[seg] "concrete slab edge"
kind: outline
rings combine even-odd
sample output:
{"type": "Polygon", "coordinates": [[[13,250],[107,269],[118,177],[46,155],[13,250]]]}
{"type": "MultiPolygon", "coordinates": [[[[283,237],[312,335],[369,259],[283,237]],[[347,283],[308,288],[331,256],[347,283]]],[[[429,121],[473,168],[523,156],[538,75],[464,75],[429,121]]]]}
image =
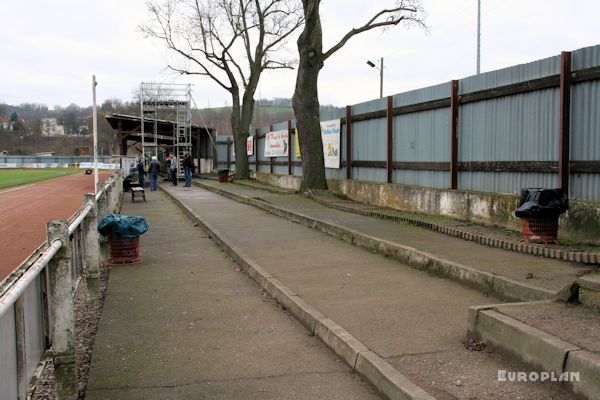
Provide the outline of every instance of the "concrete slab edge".
{"type": "Polygon", "coordinates": [[[578,287],[578,298],[579,302],[591,307],[596,308],[600,308],[600,273],[592,273],[579,278],[576,283],[578,287]]]}
{"type": "Polygon", "coordinates": [[[477,333],[477,318],[480,311],[491,310],[496,309],[500,307],[504,308],[511,307],[520,307],[525,305],[544,304],[553,302],[553,300],[541,300],[537,301],[521,302],[507,303],[503,303],[482,305],[470,306],[468,310],[468,324],[467,337],[474,338],[478,338],[477,333]]]}
{"type": "Polygon", "coordinates": [[[552,372],[557,374],[572,373],[578,374],[577,379],[567,382],[573,392],[586,399],[600,400],[600,355],[580,348],[559,338],[523,323],[496,310],[496,308],[516,307],[538,303],[543,304],[549,301],[475,306],[469,308],[469,336],[480,339],[494,347],[515,356],[533,368],[540,368],[539,371],[552,372]]]}
{"type": "Polygon", "coordinates": [[[314,219],[308,216],[266,203],[259,200],[237,195],[204,183],[195,181],[194,184],[233,200],[259,208],[272,214],[307,226],[369,251],[390,257],[417,269],[440,275],[477,289],[496,294],[508,299],[526,301],[553,299],[557,293],[552,290],[513,280],[509,278],[493,274],[440,258],[429,253],[396,243],[373,237],[335,224],[314,219]]]}
{"type": "Polygon", "coordinates": [[[413,383],[390,364],[355,338],[342,327],[321,313],[286,286],[255,263],[236,246],[227,242],[218,230],[205,221],[169,191],[165,191],[176,204],[183,209],[189,218],[197,222],[199,226],[209,234],[212,240],[257,282],[257,284],[271,295],[310,331],[346,362],[351,368],[362,376],[382,394],[391,400],[436,400],[413,383]]]}
{"type": "Polygon", "coordinates": [[[564,371],[570,373],[578,373],[579,380],[573,379],[569,384],[573,392],[589,400],[600,400],[600,355],[584,350],[571,351],[568,355],[564,371]]]}
{"type": "Polygon", "coordinates": [[[332,203],[313,195],[308,195],[309,198],[321,204],[338,210],[381,219],[407,223],[455,237],[492,247],[548,258],[581,263],[592,264],[600,263],[600,253],[584,252],[579,252],[560,249],[553,249],[535,244],[525,243],[521,243],[505,238],[488,236],[456,227],[447,226],[407,216],[391,216],[376,210],[363,210],[332,203]]]}
{"type": "Polygon", "coordinates": [[[519,358],[529,365],[540,368],[544,371],[562,373],[568,352],[581,349],[574,345],[495,310],[489,309],[480,311],[477,320],[477,335],[485,342],[496,348],[503,350],[519,358]]]}
{"type": "Polygon", "coordinates": [[[380,392],[390,399],[415,400],[433,400],[434,398],[423,390],[414,384],[377,354],[371,351],[358,353],[356,365],[356,371],[380,390],[380,392]]]}

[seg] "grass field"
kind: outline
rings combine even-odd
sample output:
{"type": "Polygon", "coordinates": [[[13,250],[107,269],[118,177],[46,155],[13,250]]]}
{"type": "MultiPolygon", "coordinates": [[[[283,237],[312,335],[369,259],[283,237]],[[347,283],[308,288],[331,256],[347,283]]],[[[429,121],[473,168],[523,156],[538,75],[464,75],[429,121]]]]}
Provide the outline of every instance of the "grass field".
{"type": "Polygon", "coordinates": [[[56,168],[54,169],[0,169],[0,190],[12,187],[45,180],[53,178],[73,174],[82,171],[78,168],[56,168]]]}

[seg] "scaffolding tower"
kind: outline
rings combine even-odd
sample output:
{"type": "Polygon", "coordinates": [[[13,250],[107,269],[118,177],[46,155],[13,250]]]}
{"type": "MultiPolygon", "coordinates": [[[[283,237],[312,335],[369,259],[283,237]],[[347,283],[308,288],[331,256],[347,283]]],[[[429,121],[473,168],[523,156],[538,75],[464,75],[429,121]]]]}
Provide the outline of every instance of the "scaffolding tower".
{"type": "Polygon", "coordinates": [[[160,120],[173,122],[173,137],[172,150],[175,154],[178,162],[177,169],[177,176],[183,177],[183,159],[185,150],[192,152],[191,115],[191,84],[158,83],[152,82],[141,82],[140,89],[141,121],[142,157],[145,163],[146,149],[149,149],[152,154],[158,157],[158,134],[157,121],[160,120]],[[153,120],[153,133],[151,142],[146,142],[145,127],[145,120],[153,120]]]}

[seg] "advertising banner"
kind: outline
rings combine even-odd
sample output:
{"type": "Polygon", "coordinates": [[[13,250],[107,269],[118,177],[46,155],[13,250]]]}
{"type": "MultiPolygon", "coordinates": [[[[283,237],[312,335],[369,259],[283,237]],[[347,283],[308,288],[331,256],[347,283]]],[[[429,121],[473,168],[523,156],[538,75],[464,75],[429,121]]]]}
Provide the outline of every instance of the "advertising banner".
{"type": "Polygon", "coordinates": [[[321,132],[323,144],[323,149],[325,164],[325,168],[340,168],[340,144],[341,122],[340,118],[335,120],[323,121],[320,122],[321,126],[321,132]]]}
{"type": "Polygon", "coordinates": [[[295,137],[295,155],[297,158],[301,158],[301,151],[299,141],[298,128],[294,129],[295,137]]]}
{"type": "MultiPolygon", "coordinates": [[[[102,163],[98,162],[98,168],[101,169],[107,170],[112,169],[118,169],[120,168],[119,164],[109,163],[102,163]]],[[[79,168],[82,169],[90,169],[95,168],[95,164],[92,162],[83,162],[79,164],[79,168]]]]}
{"type": "Polygon", "coordinates": [[[248,156],[254,155],[254,137],[252,136],[248,136],[247,141],[247,155],[250,155],[248,156]]]}
{"type": "Polygon", "coordinates": [[[264,157],[280,157],[287,156],[289,151],[288,136],[288,130],[282,130],[280,131],[270,132],[266,134],[265,139],[265,144],[264,157]]]}

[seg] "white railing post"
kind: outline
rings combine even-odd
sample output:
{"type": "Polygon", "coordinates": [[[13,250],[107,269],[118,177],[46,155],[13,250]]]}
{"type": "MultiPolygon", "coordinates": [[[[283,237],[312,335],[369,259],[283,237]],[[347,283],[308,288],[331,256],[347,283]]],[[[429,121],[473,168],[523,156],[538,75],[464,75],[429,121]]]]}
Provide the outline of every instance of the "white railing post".
{"type": "Polygon", "coordinates": [[[119,213],[121,208],[122,190],[122,185],[123,187],[120,171],[116,171],[118,172],[114,175],[114,191],[113,189],[114,197],[114,211],[115,213],[119,213]]]}
{"type": "Polygon", "coordinates": [[[83,257],[85,262],[85,269],[87,278],[98,278],[99,274],[100,256],[100,250],[99,237],[97,229],[98,219],[98,209],[95,198],[95,194],[89,193],[84,194],[84,206],[90,205],[92,207],[86,218],[83,220],[82,227],[84,247],[83,257]]]}
{"type": "Polygon", "coordinates": [[[23,296],[21,296],[14,302],[15,318],[16,355],[17,361],[17,387],[18,399],[26,399],[28,384],[27,369],[27,355],[25,325],[25,313],[23,296]]]}
{"type": "Polygon", "coordinates": [[[118,170],[116,175],[117,199],[117,212],[121,212],[120,211],[122,205],[123,193],[123,172],[122,170],[118,170]]]}
{"type": "Polygon", "coordinates": [[[98,219],[101,219],[108,213],[106,193],[101,186],[99,186],[98,191],[99,194],[102,190],[102,192],[98,199],[97,200],[97,205],[98,219]]]}
{"type": "Polygon", "coordinates": [[[57,240],[62,241],[62,246],[48,264],[50,301],[49,306],[51,310],[50,332],[56,380],[56,396],[57,400],[78,398],[77,379],[77,372],[75,362],[74,308],[73,301],[71,266],[71,252],[69,242],[69,229],[67,223],[62,220],[50,220],[47,225],[47,238],[50,245],[57,240]]]}
{"type": "Polygon", "coordinates": [[[111,186],[111,211],[114,213],[118,213],[118,189],[117,180],[114,176],[112,179],[111,186]]]}

